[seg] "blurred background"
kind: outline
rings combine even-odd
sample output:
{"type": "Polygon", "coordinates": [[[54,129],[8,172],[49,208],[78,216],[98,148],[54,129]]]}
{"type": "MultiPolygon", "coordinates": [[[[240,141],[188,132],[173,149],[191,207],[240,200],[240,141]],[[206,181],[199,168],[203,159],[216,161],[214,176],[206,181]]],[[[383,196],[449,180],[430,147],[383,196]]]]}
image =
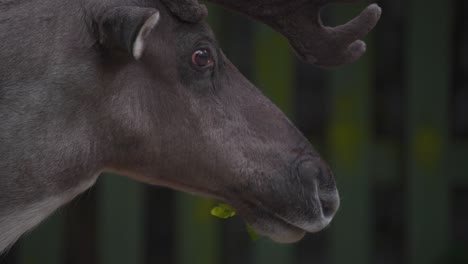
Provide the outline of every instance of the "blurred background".
{"type": "MultiPolygon", "coordinates": [[[[317,234],[309,234],[301,242],[291,245],[277,245],[265,239],[251,240],[240,217],[220,221],[210,215],[210,209],[217,202],[191,196],[163,188],[139,184],[115,175],[104,175],[93,188],[60,210],[0,258],[2,264],[66,263],[71,264],[141,264],[152,263],[175,264],[307,264],[372,264],[405,264],[468,263],[468,15],[468,2],[464,0],[379,0],[384,15],[377,27],[367,39],[368,53],[356,63],[331,72],[298,62],[284,38],[262,25],[241,16],[210,5],[210,22],[224,51],[240,70],[282,108],[331,165],[335,173],[342,198],[341,209],[328,229],[317,234]]],[[[358,14],[365,4],[338,4],[324,10],[324,19],[328,25],[340,24],[358,14]]]]}

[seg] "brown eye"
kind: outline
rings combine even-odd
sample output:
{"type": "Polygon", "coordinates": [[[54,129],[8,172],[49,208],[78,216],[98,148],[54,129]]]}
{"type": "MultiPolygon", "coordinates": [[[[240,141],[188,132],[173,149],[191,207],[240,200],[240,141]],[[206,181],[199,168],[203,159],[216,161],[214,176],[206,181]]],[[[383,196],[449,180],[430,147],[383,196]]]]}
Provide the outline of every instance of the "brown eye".
{"type": "Polygon", "coordinates": [[[211,55],[208,49],[198,49],[200,50],[196,50],[192,55],[192,63],[196,66],[201,67],[205,67],[209,66],[213,64],[213,60],[211,55]]]}

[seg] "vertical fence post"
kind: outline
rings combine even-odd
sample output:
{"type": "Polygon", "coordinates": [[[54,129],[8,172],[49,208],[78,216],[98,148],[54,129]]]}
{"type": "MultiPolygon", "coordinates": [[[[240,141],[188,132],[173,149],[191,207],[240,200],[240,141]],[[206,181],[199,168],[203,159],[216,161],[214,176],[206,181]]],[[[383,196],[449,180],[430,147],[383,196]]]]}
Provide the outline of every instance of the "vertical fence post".
{"type": "Polygon", "coordinates": [[[187,194],[179,193],[176,199],[177,208],[176,219],[177,226],[176,235],[176,258],[177,264],[216,264],[220,263],[219,255],[220,249],[218,238],[219,228],[218,229],[217,219],[210,215],[210,209],[214,204],[210,199],[195,197],[187,194]]]}
{"type": "Polygon", "coordinates": [[[143,187],[141,184],[129,179],[115,175],[105,174],[100,177],[98,198],[99,202],[98,207],[98,226],[99,264],[142,264],[144,260],[144,240],[143,235],[144,225],[143,214],[144,210],[143,187]]]}
{"type": "Polygon", "coordinates": [[[20,252],[19,263],[22,264],[38,264],[42,263],[53,264],[61,264],[63,260],[63,224],[63,217],[59,211],[47,219],[29,234],[26,234],[20,243],[19,254],[20,252]]]}
{"type": "MultiPolygon", "coordinates": [[[[372,74],[371,51],[368,50],[366,54],[355,63],[333,71],[331,75],[331,103],[332,107],[329,128],[329,151],[331,159],[331,165],[336,177],[341,199],[341,206],[332,224],[332,249],[331,253],[332,263],[338,264],[347,263],[371,264],[371,258],[372,232],[370,193],[371,195],[370,164],[369,160],[371,148],[371,105],[370,96],[372,84],[372,74]]],[[[335,17],[341,20],[357,14],[359,7],[344,10],[333,13],[335,17]]],[[[372,48],[372,43],[367,46],[372,48]]]]}
{"type": "Polygon", "coordinates": [[[444,263],[444,258],[449,248],[450,236],[449,205],[449,182],[452,176],[447,173],[446,167],[448,132],[448,95],[450,90],[451,58],[451,0],[438,1],[411,0],[409,6],[409,18],[407,54],[408,62],[408,121],[407,128],[408,150],[408,195],[409,203],[407,208],[410,264],[444,263]]]}
{"type": "MultiPolygon", "coordinates": [[[[255,64],[254,73],[256,84],[279,108],[287,114],[292,114],[292,106],[293,68],[294,66],[289,47],[285,39],[275,32],[263,25],[258,25],[256,32],[254,41],[255,57],[255,64]]],[[[279,264],[294,263],[293,258],[293,247],[289,246],[276,244],[266,240],[260,240],[255,243],[255,258],[254,263],[263,264],[279,264]]]]}

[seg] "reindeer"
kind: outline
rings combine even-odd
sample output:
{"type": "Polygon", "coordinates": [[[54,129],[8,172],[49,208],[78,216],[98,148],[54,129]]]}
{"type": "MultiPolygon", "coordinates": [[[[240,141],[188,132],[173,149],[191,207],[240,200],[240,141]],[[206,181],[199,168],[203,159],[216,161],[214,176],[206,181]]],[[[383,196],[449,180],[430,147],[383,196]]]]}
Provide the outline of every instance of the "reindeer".
{"type": "MultiPolygon", "coordinates": [[[[139,181],[214,198],[229,204],[260,234],[278,242],[288,243],[300,240],[306,232],[317,232],[329,224],[339,206],[339,197],[333,176],[328,166],[305,138],[275,105],[271,102],[235,68],[217,45],[214,35],[204,20],[207,14],[207,8],[195,0],[5,0],[0,3],[0,150],[0,252],[8,248],[23,234],[37,225],[55,210],[92,186],[101,172],[115,172],[139,181]]],[[[360,40],[377,24],[381,11],[376,4],[371,5],[349,23],[333,28],[322,25],[319,10],[328,0],[212,0],[217,4],[247,15],[270,26],[285,36],[303,61],[327,68],[334,67],[353,62],[365,52],[365,44],[360,40]]]]}

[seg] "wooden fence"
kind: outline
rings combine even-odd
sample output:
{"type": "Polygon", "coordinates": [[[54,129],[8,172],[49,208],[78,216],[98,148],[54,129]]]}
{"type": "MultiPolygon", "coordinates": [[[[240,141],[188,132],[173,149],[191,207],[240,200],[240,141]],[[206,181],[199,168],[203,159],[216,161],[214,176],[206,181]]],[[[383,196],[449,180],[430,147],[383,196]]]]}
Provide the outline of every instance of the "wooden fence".
{"type": "MultiPolygon", "coordinates": [[[[468,11],[468,4],[463,1],[409,0],[380,0],[384,10],[382,21],[368,40],[369,51],[358,63],[329,72],[299,63],[283,38],[264,26],[214,7],[210,8],[210,20],[223,48],[236,65],[293,119],[329,161],[336,175],[342,199],[342,206],[331,227],[320,234],[308,236],[303,242],[293,245],[277,245],[266,240],[250,241],[240,220],[219,221],[209,215],[212,201],[154,187],[148,187],[121,177],[107,175],[101,178],[96,187],[57,213],[24,239],[0,260],[9,264],[62,263],[140,264],[147,263],[208,264],[229,263],[283,264],[290,263],[357,263],[361,264],[384,263],[430,264],[435,263],[467,263],[468,235],[467,227],[468,179],[468,78],[468,36],[468,20],[463,17],[468,11]]],[[[342,22],[357,14],[363,5],[338,5],[326,11],[331,21],[342,22]]]]}

